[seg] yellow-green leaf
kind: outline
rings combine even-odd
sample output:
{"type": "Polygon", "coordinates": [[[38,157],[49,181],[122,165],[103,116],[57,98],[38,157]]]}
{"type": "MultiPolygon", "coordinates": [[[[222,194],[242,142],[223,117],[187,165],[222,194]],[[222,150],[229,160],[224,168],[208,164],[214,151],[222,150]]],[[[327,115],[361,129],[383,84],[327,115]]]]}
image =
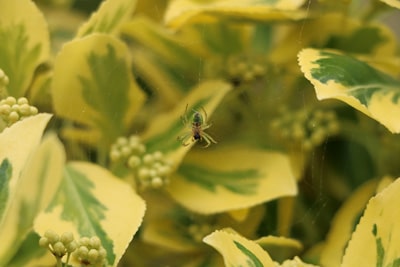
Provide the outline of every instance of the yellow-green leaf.
{"type": "Polygon", "coordinates": [[[391,184],[375,196],[371,198],[360,221],[349,242],[344,256],[342,262],[341,267],[355,267],[353,266],[374,267],[399,266],[400,262],[400,253],[398,245],[400,241],[400,230],[399,223],[400,211],[398,208],[400,201],[400,179],[397,179],[391,184]]]}
{"type": "Polygon", "coordinates": [[[103,146],[107,147],[119,136],[125,134],[137,111],[141,106],[144,100],[144,94],[137,86],[131,74],[131,69],[129,60],[130,56],[126,45],[117,39],[108,35],[95,33],[84,38],[75,40],[65,45],[60,53],[56,58],[52,90],[53,96],[53,103],[57,114],[62,117],[86,126],[85,130],[81,127],[76,129],[78,134],[85,131],[97,133],[94,137],[85,142],[90,144],[101,141],[103,146]]]}
{"type": "Polygon", "coordinates": [[[51,117],[51,115],[42,113],[34,116],[29,117],[14,124],[0,133],[0,164],[6,159],[10,162],[13,171],[10,179],[12,180],[10,186],[14,187],[16,182],[19,178],[19,174],[26,162],[30,154],[39,145],[44,129],[51,117]]]}
{"type": "Polygon", "coordinates": [[[332,221],[332,225],[323,248],[320,261],[323,266],[330,267],[336,267],[340,265],[345,249],[353,231],[369,199],[375,194],[378,182],[377,180],[371,180],[366,183],[356,190],[353,193],[336,214],[332,221]]]}
{"type": "MultiPolygon", "coordinates": [[[[42,234],[49,229],[61,233],[68,231],[72,232],[76,237],[89,236],[98,236],[107,252],[107,263],[111,266],[116,266],[142,221],[145,209],[145,203],[133,190],[130,186],[113,175],[108,171],[96,165],[83,162],[74,162],[68,164],[64,172],[64,179],[61,185],[60,190],[49,208],[39,216],[35,222],[35,231],[42,234]]],[[[77,262],[73,266],[80,266],[77,262]]]]}
{"type": "Polygon", "coordinates": [[[393,7],[397,7],[396,8],[400,9],[400,1],[398,0],[380,0],[383,2],[393,7]]]}
{"type": "Polygon", "coordinates": [[[22,267],[20,266],[29,267],[50,266],[54,265],[54,260],[55,262],[54,256],[38,245],[40,237],[32,231],[25,239],[18,251],[14,256],[12,260],[7,264],[7,267],[22,267]]]}
{"type": "Polygon", "coordinates": [[[33,153],[25,152],[31,154],[20,174],[17,168],[10,170],[16,173],[17,177],[10,182],[14,184],[13,191],[10,191],[7,207],[0,223],[0,234],[2,238],[2,248],[0,251],[0,266],[6,266],[8,262],[16,252],[33,226],[33,222],[38,213],[47,207],[57,190],[62,178],[62,169],[65,159],[63,147],[54,134],[50,134],[33,153]]]}
{"type": "MultiPolygon", "coordinates": [[[[159,115],[152,119],[149,128],[142,136],[148,151],[153,152],[159,150],[166,154],[176,168],[194,143],[187,146],[182,145],[182,142],[178,141],[176,137],[191,133],[191,121],[189,121],[187,125],[184,125],[182,118],[185,114],[186,106],[187,108],[187,118],[191,120],[194,110],[202,111],[203,108],[206,112],[209,119],[223,98],[231,89],[231,85],[222,81],[206,81],[201,83],[190,91],[190,92],[174,109],[169,112],[159,115]]],[[[204,123],[207,123],[204,117],[204,123]]]]}
{"type": "Polygon", "coordinates": [[[276,266],[266,251],[265,251],[255,242],[249,240],[237,234],[230,230],[218,230],[207,236],[202,240],[207,244],[215,248],[224,258],[225,266],[240,267],[274,267],[276,266]]]}
{"type": "Polygon", "coordinates": [[[353,57],[336,51],[328,50],[304,49],[299,54],[299,63],[306,78],[314,85],[318,99],[325,99],[334,98],[342,101],[346,103],[376,120],[388,128],[391,132],[396,133],[400,132],[400,100],[400,82],[388,75],[353,57]]]}
{"type": "Polygon", "coordinates": [[[199,79],[201,63],[198,55],[194,54],[190,45],[185,45],[185,43],[192,43],[196,40],[185,40],[167,31],[159,25],[144,17],[137,16],[121,28],[121,31],[131,44],[134,55],[132,60],[134,68],[146,82],[148,84],[157,89],[157,98],[162,100],[164,105],[174,104],[181,99],[182,95],[190,89],[199,79]]]}
{"type": "Polygon", "coordinates": [[[92,33],[107,33],[112,34],[118,31],[118,27],[130,17],[133,11],[136,4],[136,0],[107,0],[102,2],[97,12],[93,13],[89,20],[79,28],[77,35],[79,38],[83,37],[92,33]]]}
{"type": "Polygon", "coordinates": [[[9,78],[8,94],[17,97],[23,96],[28,88],[34,73],[36,67],[47,59],[49,55],[49,35],[47,25],[43,16],[33,2],[29,0],[15,0],[11,1],[0,1],[0,67],[6,74],[9,78]]]}
{"type": "Polygon", "coordinates": [[[167,190],[175,200],[184,206],[196,212],[209,214],[249,207],[284,196],[294,196],[297,192],[297,188],[295,179],[291,173],[289,161],[286,155],[274,152],[236,146],[231,147],[227,146],[223,146],[212,149],[191,151],[179,167],[176,173],[171,178],[171,182],[167,190]]]}
{"type": "Polygon", "coordinates": [[[226,16],[230,18],[254,21],[266,21],[288,19],[299,19],[305,17],[306,13],[296,10],[306,1],[302,0],[278,0],[274,1],[242,0],[219,0],[207,1],[185,0],[172,0],[166,12],[164,19],[167,25],[174,28],[178,28],[188,22],[209,21],[217,16],[226,16]]]}
{"type": "Polygon", "coordinates": [[[303,245],[297,240],[280,236],[281,237],[273,236],[266,236],[254,241],[258,244],[266,251],[267,251],[273,260],[276,261],[281,262],[287,259],[299,254],[303,248],[303,245]]]}

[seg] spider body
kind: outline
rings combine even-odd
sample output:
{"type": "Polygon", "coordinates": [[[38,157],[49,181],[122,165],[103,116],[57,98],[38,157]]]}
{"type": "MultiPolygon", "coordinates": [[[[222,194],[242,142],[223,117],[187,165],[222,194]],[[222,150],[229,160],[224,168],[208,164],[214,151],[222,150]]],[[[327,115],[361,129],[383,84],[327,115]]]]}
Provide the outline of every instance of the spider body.
{"type": "MultiPolygon", "coordinates": [[[[207,115],[206,111],[202,107],[203,115],[198,111],[194,110],[194,112],[191,121],[191,131],[181,136],[178,136],[178,140],[181,141],[182,145],[186,146],[193,142],[201,141],[203,140],[207,143],[204,147],[208,147],[212,143],[218,143],[209,135],[203,131],[208,128],[212,125],[204,122],[207,121],[207,115]]],[[[185,113],[181,118],[185,126],[189,124],[187,116],[187,110],[188,106],[186,106],[185,113]]]]}

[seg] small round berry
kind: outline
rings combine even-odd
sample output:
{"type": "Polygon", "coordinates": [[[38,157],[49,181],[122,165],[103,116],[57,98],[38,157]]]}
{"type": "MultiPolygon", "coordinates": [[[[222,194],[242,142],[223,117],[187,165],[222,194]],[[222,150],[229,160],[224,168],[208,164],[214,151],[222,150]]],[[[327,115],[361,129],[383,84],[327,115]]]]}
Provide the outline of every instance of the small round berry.
{"type": "Polygon", "coordinates": [[[116,149],[112,149],[110,152],[110,157],[111,161],[115,162],[116,161],[120,159],[122,155],[121,155],[120,151],[116,149]]]}
{"type": "Polygon", "coordinates": [[[60,257],[66,254],[66,249],[63,243],[59,241],[57,242],[53,245],[52,245],[54,253],[58,256],[60,256],[60,257]]]}
{"type": "Polygon", "coordinates": [[[100,239],[96,236],[94,236],[90,238],[90,247],[93,248],[98,249],[99,247],[100,249],[101,243],[100,239]]]}
{"type": "Polygon", "coordinates": [[[80,247],[76,250],[76,251],[79,256],[79,257],[83,258],[87,258],[88,253],[89,251],[87,247],[86,246],[82,246],[80,247]]]}
{"type": "Polygon", "coordinates": [[[95,249],[90,249],[88,253],[88,257],[86,258],[88,258],[90,262],[95,262],[99,257],[99,252],[95,249]]]}
{"type": "Polygon", "coordinates": [[[39,240],[39,246],[44,247],[48,247],[50,243],[47,237],[41,237],[39,240]]]}
{"type": "Polygon", "coordinates": [[[19,114],[15,111],[12,111],[8,116],[8,120],[12,123],[17,122],[20,118],[19,114]]]}
{"type": "Polygon", "coordinates": [[[8,115],[11,111],[11,107],[10,106],[6,104],[2,104],[0,107],[0,114],[8,115]]]}
{"type": "Polygon", "coordinates": [[[16,105],[16,99],[14,97],[10,96],[5,99],[5,103],[9,105],[10,106],[14,105],[15,103],[16,105]]]}
{"type": "Polygon", "coordinates": [[[59,241],[59,235],[55,232],[51,230],[47,230],[44,234],[44,238],[45,237],[49,240],[50,244],[54,244],[59,241]]]}
{"type": "Polygon", "coordinates": [[[150,172],[149,169],[145,168],[140,168],[138,172],[138,176],[140,180],[148,178],[150,176],[150,172]]]}
{"type": "Polygon", "coordinates": [[[73,241],[74,239],[73,234],[70,232],[66,232],[62,234],[60,238],[60,240],[63,244],[67,244],[73,241]]]}
{"type": "Polygon", "coordinates": [[[19,114],[26,115],[30,115],[30,106],[27,104],[22,104],[18,106],[18,111],[21,113],[19,114]]]}
{"type": "Polygon", "coordinates": [[[131,147],[126,145],[125,147],[124,145],[121,149],[121,152],[122,156],[127,157],[132,153],[132,151],[131,147]]]}
{"type": "Polygon", "coordinates": [[[128,141],[126,137],[118,137],[116,143],[116,144],[120,146],[124,146],[127,145],[128,141]]]}
{"type": "Polygon", "coordinates": [[[19,99],[18,97],[17,103],[20,105],[28,104],[28,99],[24,97],[20,97],[19,99]]]}
{"type": "Polygon", "coordinates": [[[30,106],[30,115],[36,115],[38,113],[38,109],[36,107],[32,106],[30,106]]]}
{"type": "Polygon", "coordinates": [[[138,167],[140,165],[141,161],[139,157],[135,156],[130,156],[127,163],[130,168],[134,169],[138,167]]]}
{"type": "Polygon", "coordinates": [[[79,244],[82,246],[89,246],[90,244],[90,239],[87,237],[83,237],[79,240],[79,244]]]}
{"type": "Polygon", "coordinates": [[[158,188],[162,187],[164,183],[161,177],[155,176],[157,177],[155,177],[151,180],[151,184],[153,188],[158,188]]]}
{"type": "Polygon", "coordinates": [[[74,239],[73,241],[67,244],[66,247],[67,252],[69,253],[73,252],[77,249],[78,245],[76,241],[74,239]]]}
{"type": "Polygon", "coordinates": [[[153,156],[150,154],[146,154],[143,158],[143,163],[147,165],[150,165],[154,160],[153,156]]]}

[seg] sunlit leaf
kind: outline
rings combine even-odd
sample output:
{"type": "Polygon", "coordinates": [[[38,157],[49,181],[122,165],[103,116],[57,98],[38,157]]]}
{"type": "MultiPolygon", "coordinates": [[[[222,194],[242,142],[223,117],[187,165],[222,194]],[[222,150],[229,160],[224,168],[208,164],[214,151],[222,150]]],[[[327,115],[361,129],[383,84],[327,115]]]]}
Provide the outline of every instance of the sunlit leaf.
{"type": "Polygon", "coordinates": [[[49,55],[49,35],[46,23],[43,16],[33,2],[29,0],[17,0],[13,1],[0,1],[0,67],[6,74],[9,78],[8,93],[15,97],[23,96],[28,88],[34,73],[36,67],[47,59],[49,55]]]}
{"type": "Polygon", "coordinates": [[[102,141],[102,145],[107,146],[113,142],[117,137],[124,134],[129,127],[137,111],[141,106],[144,100],[144,95],[135,83],[130,71],[129,54],[126,46],[120,41],[110,36],[102,34],[92,34],[87,37],[73,41],[65,45],[56,59],[52,91],[53,95],[53,103],[57,114],[62,117],[84,126],[79,128],[77,132],[86,130],[99,132],[90,139],[85,142],[90,143],[102,141]],[[94,141],[93,137],[99,137],[94,141]]]}
{"type": "Polygon", "coordinates": [[[97,12],[93,13],[89,20],[84,24],[80,28],[77,34],[77,37],[83,37],[88,35],[92,33],[115,33],[118,29],[118,27],[130,17],[136,4],[136,0],[107,0],[102,2],[97,12]]]}
{"type": "Polygon", "coordinates": [[[400,179],[397,179],[385,189],[370,199],[364,213],[351,238],[346,249],[342,262],[341,267],[366,266],[364,267],[373,266],[385,267],[388,266],[399,266],[400,262],[400,252],[397,247],[400,241],[400,233],[399,220],[400,212],[398,208],[400,201],[400,179]]]}
{"type": "MultiPolygon", "coordinates": [[[[176,168],[194,143],[187,146],[182,145],[182,142],[177,140],[177,137],[183,135],[191,133],[191,124],[190,120],[186,126],[182,120],[182,116],[185,116],[185,111],[187,107],[187,118],[191,120],[194,110],[202,112],[203,108],[206,111],[208,119],[212,116],[212,114],[224,97],[232,88],[229,84],[222,81],[206,81],[201,83],[190,91],[186,98],[182,99],[180,103],[171,111],[166,113],[161,114],[152,119],[151,123],[148,129],[143,135],[143,140],[149,152],[153,152],[159,150],[166,154],[176,168]]],[[[204,123],[207,123],[204,117],[204,123]]]]}
{"type": "Polygon", "coordinates": [[[171,177],[171,183],[168,190],[172,197],[186,207],[197,212],[209,214],[249,207],[274,199],[285,196],[291,196],[297,194],[297,189],[295,180],[290,170],[289,160],[285,155],[273,152],[241,147],[230,147],[224,146],[224,147],[200,151],[196,150],[189,153],[178,169],[176,174],[171,177]]]}
{"type": "Polygon", "coordinates": [[[318,99],[325,99],[334,98],[342,101],[371,117],[387,127],[392,133],[400,133],[400,119],[398,115],[400,112],[400,82],[388,75],[353,57],[335,51],[327,50],[303,49],[299,55],[299,63],[304,74],[309,81],[314,85],[318,99]]]}
{"type": "Polygon", "coordinates": [[[174,28],[178,28],[190,21],[190,22],[197,21],[208,22],[217,16],[225,16],[229,18],[252,21],[265,21],[291,19],[299,19],[305,17],[306,13],[296,10],[306,1],[302,0],[278,0],[274,1],[242,0],[225,0],[203,1],[204,2],[193,0],[175,0],[170,3],[164,18],[167,25],[174,28]]]}
{"type": "Polygon", "coordinates": [[[243,266],[254,267],[274,267],[276,266],[266,251],[263,250],[258,244],[243,237],[231,231],[227,230],[218,230],[207,236],[203,240],[204,242],[213,247],[224,257],[225,266],[239,267],[243,266]]]}
{"type": "Polygon", "coordinates": [[[399,9],[400,9],[400,2],[397,0],[380,0],[383,2],[393,7],[395,7],[399,9]]]}
{"type": "Polygon", "coordinates": [[[344,204],[336,214],[332,222],[331,228],[321,254],[321,265],[328,267],[336,267],[340,265],[345,249],[364,209],[369,199],[375,194],[378,182],[377,180],[370,180],[355,191],[344,204]]]}
{"type": "MultiPolygon", "coordinates": [[[[59,191],[51,205],[45,212],[41,214],[35,222],[35,231],[42,234],[49,229],[61,233],[68,231],[72,232],[76,237],[89,236],[98,236],[107,252],[107,261],[110,266],[116,266],[142,221],[145,209],[145,205],[142,199],[136,195],[130,186],[114,176],[109,172],[96,165],[82,162],[74,162],[68,164],[64,172],[64,178],[59,191]]],[[[73,266],[80,266],[76,262],[73,266]]]]}
{"type": "MultiPolygon", "coordinates": [[[[64,151],[61,144],[54,135],[49,135],[32,154],[28,151],[24,152],[31,155],[20,172],[16,168],[11,171],[17,175],[10,182],[10,192],[7,207],[0,223],[0,234],[4,243],[0,252],[0,266],[6,266],[8,262],[16,252],[33,226],[33,222],[37,214],[47,207],[58,188],[62,177],[62,169],[65,159],[64,151]],[[11,183],[15,183],[13,188],[11,183]]],[[[24,154],[21,150],[19,154],[24,154]]],[[[41,130],[44,128],[37,127],[41,130]]]]}

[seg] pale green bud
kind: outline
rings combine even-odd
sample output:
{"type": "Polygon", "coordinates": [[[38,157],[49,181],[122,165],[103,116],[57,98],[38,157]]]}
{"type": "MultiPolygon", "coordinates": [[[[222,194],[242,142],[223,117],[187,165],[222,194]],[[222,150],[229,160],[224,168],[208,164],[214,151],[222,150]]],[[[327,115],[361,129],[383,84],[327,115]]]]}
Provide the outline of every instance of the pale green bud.
{"type": "Polygon", "coordinates": [[[88,256],[87,257],[90,262],[94,262],[99,258],[99,254],[97,250],[95,249],[90,249],[88,253],[88,256]]]}
{"type": "Polygon", "coordinates": [[[19,99],[18,97],[17,104],[21,105],[28,104],[28,99],[24,97],[20,97],[19,99]]]}
{"type": "Polygon", "coordinates": [[[18,113],[16,111],[12,111],[8,116],[8,118],[9,122],[13,123],[18,121],[20,117],[18,113]]]}
{"type": "Polygon", "coordinates": [[[66,249],[63,243],[59,241],[57,242],[56,243],[52,245],[54,253],[58,256],[60,256],[60,257],[66,254],[66,249]]]}
{"type": "Polygon", "coordinates": [[[73,234],[70,232],[66,232],[62,234],[60,238],[60,240],[63,244],[67,244],[73,241],[74,239],[73,234]]]}
{"type": "Polygon", "coordinates": [[[100,249],[101,243],[100,239],[96,236],[94,236],[90,238],[90,247],[93,248],[98,249],[99,247],[100,249]]]}
{"type": "Polygon", "coordinates": [[[44,234],[44,237],[46,237],[50,243],[50,244],[54,244],[60,240],[59,235],[55,232],[51,230],[47,230],[44,234]]]}
{"type": "Polygon", "coordinates": [[[44,247],[48,247],[50,243],[47,237],[41,237],[39,241],[39,246],[44,247]]]}
{"type": "Polygon", "coordinates": [[[38,113],[38,109],[36,107],[32,106],[30,106],[30,115],[36,115],[38,113]]]}
{"type": "Polygon", "coordinates": [[[23,105],[19,105],[18,108],[19,113],[23,115],[30,115],[30,106],[27,104],[21,104],[23,105]]]}
{"type": "Polygon", "coordinates": [[[15,105],[17,101],[16,100],[14,97],[10,96],[5,99],[5,104],[8,104],[10,106],[15,105]]]}
{"type": "Polygon", "coordinates": [[[130,156],[127,163],[130,168],[134,169],[138,167],[141,163],[141,161],[139,157],[135,156],[130,156]]]}

